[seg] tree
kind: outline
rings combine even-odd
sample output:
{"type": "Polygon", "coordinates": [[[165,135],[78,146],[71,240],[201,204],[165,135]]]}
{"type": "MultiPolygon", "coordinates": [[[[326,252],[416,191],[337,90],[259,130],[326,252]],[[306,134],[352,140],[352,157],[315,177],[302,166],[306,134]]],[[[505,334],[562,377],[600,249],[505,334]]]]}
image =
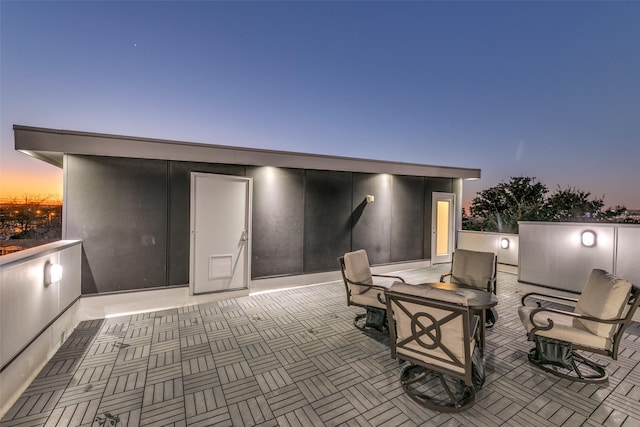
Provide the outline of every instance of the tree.
{"type": "Polygon", "coordinates": [[[546,186],[536,181],[536,177],[511,177],[510,181],[482,191],[472,201],[469,218],[463,212],[463,228],[470,230],[493,231],[508,233],[518,233],[518,221],[577,221],[596,220],[614,215],[602,212],[603,198],[590,199],[591,194],[572,187],[564,189],[558,188],[555,193],[548,195],[548,190],[546,186]]]}
{"type": "Polygon", "coordinates": [[[602,199],[589,200],[590,193],[582,191],[572,187],[568,187],[564,190],[558,187],[557,191],[546,200],[544,208],[545,212],[544,218],[549,221],[582,221],[586,219],[597,219],[603,215],[602,208],[604,204],[602,199]]]}
{"type": "Polygon", "coordinates": [[[629,217],[629,210],[624,206],[617,205],[614,207],[610,207],[606,209],[603,213],[604,219],[607,221],[629,223],[639,223],[639,221],[629,217]]]}
{"type": "Polygon", "coordinates": [[[543,211],[546,195],[548,191],[546,186],[536,181],[536,177],[512,177],[508,183],[501,183],[496,186],[480,192],[478,196],[473,199],[470,209],[471,218],[468,222],[475,225],[474,229],[512,233],[517,233],[518,221],[538,219],[543,211]]]}

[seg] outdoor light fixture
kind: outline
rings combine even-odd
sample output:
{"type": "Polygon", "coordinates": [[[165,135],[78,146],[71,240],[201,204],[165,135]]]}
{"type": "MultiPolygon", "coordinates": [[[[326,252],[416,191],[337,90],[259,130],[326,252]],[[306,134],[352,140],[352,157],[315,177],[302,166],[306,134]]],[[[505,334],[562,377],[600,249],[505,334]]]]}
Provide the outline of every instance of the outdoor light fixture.
{"type": "Polygon", "coordinates": [[[366,195],[365,199],[367,204],[373,203],[375,198],[374,197],[373,195],[366,195]]]}
{"type": "Polygon", "coordinates": [[[44,282],[46,286],[60,281],[62,277],[62,266],[58,264],[52,263],[48,261],[45,265],[44,274],[44,282]]]}
{"type": "Polygon", "coordinates": [[[592,247],[596,245],[596,235],[595,231],[587,230],[582,232],[581,237],[581,241],[582,245],[588,247],[592,247]]]}
{"type": "Polygon", "coordinates": [[[500,247],[503,249],[508,249],[510,245],[510,242],[508,238],[502,238],[500,241],[500,247]]]}

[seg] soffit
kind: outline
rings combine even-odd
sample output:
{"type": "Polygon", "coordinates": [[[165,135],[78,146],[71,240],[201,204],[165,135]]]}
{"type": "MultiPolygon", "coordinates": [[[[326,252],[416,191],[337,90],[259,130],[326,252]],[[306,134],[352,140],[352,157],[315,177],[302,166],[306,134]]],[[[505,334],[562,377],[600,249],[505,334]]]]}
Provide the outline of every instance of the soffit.
{"type": "Polygon", "coordinates": [[[63,154],[89,155],[214,163],[259,166],[267,166],[308,169],[419,176],[470,179],[480,178],[480,169],[450,167],[333,156],[205,144],[126,136],[51,129],[14,125],[15,149],[59,167],[63,166],[63,154]]]}

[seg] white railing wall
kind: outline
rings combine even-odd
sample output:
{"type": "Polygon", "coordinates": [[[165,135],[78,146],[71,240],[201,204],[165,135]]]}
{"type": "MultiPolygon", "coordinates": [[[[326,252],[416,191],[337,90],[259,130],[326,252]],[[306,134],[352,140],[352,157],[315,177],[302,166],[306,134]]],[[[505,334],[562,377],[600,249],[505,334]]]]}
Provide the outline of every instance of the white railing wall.
{"type": "Polygon", "coordinates": [[[17,252],[0,257],[0,384],[0,415],[15,396],[42,368],[76,326],[76,319],[68,313],[79,299],[81,291],[81,241],[58,241],[49,244],[17,252]],[[60,281],[45,285],[44,274],[47,262],[62,265],[62,277],[60,281]]]}
{"type": "Polygon", "coordinates": [[[580,223],[519,222],[520,242],[518,280],[524,283],[549,287],[576,293],[581,292],[592,269],[600,268],[631,281],[636,284],[640,284],[640,225],[628,224],[580,223]],[[595,245],[590,247],[584,246],[581,240],[582,233],[588,230],[593,231],[596,235],[595,245]]]}
{"type": "Polygon", "coordinates": [[[519,236],[515,234],[458,230],[457,247],[463,249],[496,253],[498,264],[509,266],[518,266],[519,240],[519,236]],[[503,248],[500,244],[503,239],[508,239],[508,248],[503,248]]]}

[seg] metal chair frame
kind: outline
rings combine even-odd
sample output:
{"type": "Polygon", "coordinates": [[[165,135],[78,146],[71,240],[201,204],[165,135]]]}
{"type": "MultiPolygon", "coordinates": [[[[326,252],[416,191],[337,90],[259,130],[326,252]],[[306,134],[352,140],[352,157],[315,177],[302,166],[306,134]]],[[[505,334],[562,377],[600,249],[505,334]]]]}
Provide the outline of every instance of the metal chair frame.
{"type": "MultiPolygon", "coordinates": [[[[535,366],[558,377],[577,382],[600,384],[608,380],[608,375],[605,369],[605,365],[600,364],[577,352],[575,350],[605,355],[617,361],[618,350],[625,330],[631,322],[634,314],[640,303],[640,288],[633,284],[627,300],[627,310],[625,316],[621,318],[606,320],[584,315],[579,313],[548,307],[543,307],[541,301],[554,302],[566,305],[578,302],[576,298],[549,295],[533,292],[525,294],[521,300],[522,306],[526,306],[528,300],[536,298],[535,303],[539,307],[531,311],[529,318],[532,324],[535,316],[540,313],[554,313],[579,319],[618,326],[613,336],[611,348],[607,349],[593,347],[572,343],[569,367],[564,367],[541,361],[535,346],[528,354],[528,360],[535,366]]],[[[538,331],[550,331],[554,326],[552,318],[547,318],[547,324],[534,327],[527,335],[528,340],[534,341],[538,331]]]]}
{"type": "Polygon", "coordinates": [[[403,389],[412,400],[424,407],[439,412],[455,413],[465,411],[474,405],[476,390],[473,384],[472,352],[471,343],[479,323],[479,317],[471,315],[467,306],[400,293],[387,290],[385,293],[390,337],[391,357],[409,363],[400,373],[400,381],[403,389]],[[465,355],[464,360],[457,359],[442,341],[441,325],[462,317],[465,355]],[[412,319],[413,335],[398,342],[396,328],[396,318],[400,311],[412,319]],[[438,321],[426,311],[413,313],[407,309],[405,303],[413,303],[427,307],[442,309],[451,313],[438,321]],[[440,361],[440,364],[429,363],[412,347],[411,351],[418,354],[414,357],[403,353],[398,355],[398,349],[406,348],[410,343],[418,343],[424,350],[424,355],[440,361]],[[449,356],[451,360],[441,359],[429,352],[434,349],[439,349],[449,356]],[[462,384],[462,391],[457,393],[449,386],[452,380],[462,384]],[[463,372],[442,366],[449,363],[452,368],[463,368],[463,372]],[[425,325],[425,320],[431,323],[425,325]]]}
{"type": "MultiPolygon", "coordinates": [[[[387,288],[383,286],[353,281],[347,277],[344,256],[339,256],[338,260],[340,267],[342,276],[345,286],[347,302],[347,306],[355,306],[370,310],[370,306],[359,304],[352,301],[352,293],[350,285],[357,285],[369,288],[367,291],[377,291],[376,298],[382,305],[385,305],[384,292],[387,288]]],[[[369,333],[379,333],[388,334],[388,326],[385,313],[385,323],[382,329],[377,329],[367,325],[367,312],[356,315],[354,322],[354,326],[361,331],[369,333]]],[[[375,274],[372,274],[372,277],[388,278],[405,282],[405,280],[399,276],[375,274]]]]}

